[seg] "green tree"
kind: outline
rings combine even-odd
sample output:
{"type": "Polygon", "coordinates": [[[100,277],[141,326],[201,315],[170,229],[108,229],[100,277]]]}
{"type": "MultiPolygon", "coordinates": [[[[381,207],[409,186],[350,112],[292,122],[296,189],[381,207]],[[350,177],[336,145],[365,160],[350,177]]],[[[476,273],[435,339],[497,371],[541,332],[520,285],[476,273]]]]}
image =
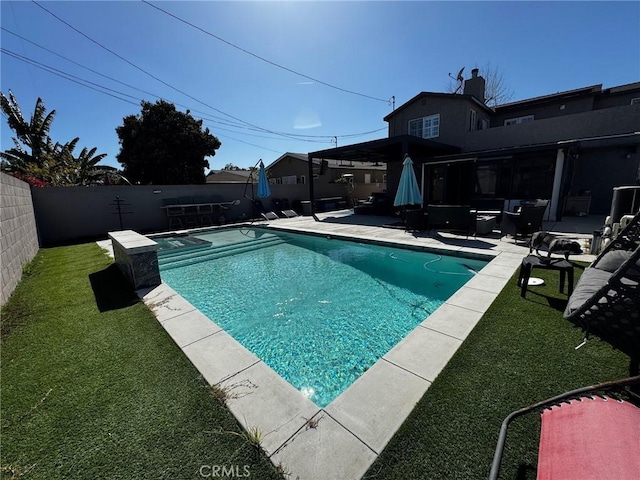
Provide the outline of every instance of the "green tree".
{"type": "Polygon", "coordinates": [[[241,168],[231,163],[229,163],[225,165],[222,170],[232,171],[236,171],[241,170],[241,168]]]}
{"type": "Polygon", "coordinates": [[[122,126],[116,128],[121,147],[116,159],[123,167],[123,173],[131,182],[146,184],[205,184],[205,168],[209,168],[209,163],[205,157],[214,155],[221,144],[219,140],[209,132],[208,128],[202,129],[202,120],[196,120],[188,112],[184,113],[177,111],[174,105],[163,100],[154,103],[143,101],[141,114],[124,117],[122,126]]]}

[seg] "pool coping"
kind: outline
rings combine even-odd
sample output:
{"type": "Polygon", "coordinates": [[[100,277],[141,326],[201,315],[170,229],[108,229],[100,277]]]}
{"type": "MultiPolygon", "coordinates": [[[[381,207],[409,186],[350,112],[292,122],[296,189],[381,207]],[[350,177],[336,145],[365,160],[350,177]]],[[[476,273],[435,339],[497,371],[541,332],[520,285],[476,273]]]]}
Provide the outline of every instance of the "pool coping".
{"type": "MultiPolygon", "coordinates": [[[[154,313],[159,322],[210,385],[218,385],[225,393],[227,407],[246,430],[257,428],[264,434],[262,447],[275,466],[280,465],[292,478],[309,479],[360,479],[366,472],[486,311],[521,263],[522,253],[503,251],[490,253],[460,246],[426,246],[405,236],[401,237],[402,242],[369,234],[342,233],[333,231],[332,237],[455,255],[493,257],[487,265],[326,407],[318,407],[166,284],[136,292],[154,313]]],[[[307,234],[312,232],[285,224],[258,226],[307,234]]]]}

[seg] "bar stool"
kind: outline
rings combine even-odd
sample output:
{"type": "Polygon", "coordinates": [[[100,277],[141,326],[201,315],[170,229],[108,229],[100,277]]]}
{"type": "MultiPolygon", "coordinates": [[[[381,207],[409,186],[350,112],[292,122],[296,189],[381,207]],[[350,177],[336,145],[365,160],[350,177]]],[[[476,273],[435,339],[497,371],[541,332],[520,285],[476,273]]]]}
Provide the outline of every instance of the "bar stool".
{"type": "Polygon", "coordinates": [[[204,227],[205,226],[211,226],[213,222],[212,221],[213,206],[210,204],[198,204],[198,212],[200,220],[200,225],[204,227]]]}
{"type": "Polygon", "coordinates": [[[195,227],[199,226],[198,217],[198,205],[187,205],[183,207],[185,219],[185,224],[186,228],[195,227]]]}
{"type": "Polygon", "coordinates": [[[169,228],[172,229],[177,228],[182,229],[183,227],[182,218],[184,214],[183,208],[179,206],[167,206],[166,209],[166,213],[169,219],[169,228]]]}

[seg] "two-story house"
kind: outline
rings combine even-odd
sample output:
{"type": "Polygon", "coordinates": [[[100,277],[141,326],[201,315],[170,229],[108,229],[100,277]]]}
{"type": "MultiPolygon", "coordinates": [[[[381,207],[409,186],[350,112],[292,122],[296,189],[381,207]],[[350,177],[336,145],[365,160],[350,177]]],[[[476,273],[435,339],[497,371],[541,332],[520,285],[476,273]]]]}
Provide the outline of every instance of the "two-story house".
{"type": "Polygon", "coordinates": [[[547,218],[552,220],[577,212],[605,214],[610,210],[613,186],[640,184],[640,82],[604,89],[599,85],[538,97],[490,108],[484,103],[485,81],[476,68],[465,82],[462,94],[421,92],[383,118],[389,125],[389,138],[310,153],[309,159],[334,159],[384,162],[387,166],[388,191],[395,192],[400,176],[403,154],[408,152],[414,162],[425,203],[468,204],[475,198],[504,198],[506,208],[524,199],[550,199],[547,218]]]}

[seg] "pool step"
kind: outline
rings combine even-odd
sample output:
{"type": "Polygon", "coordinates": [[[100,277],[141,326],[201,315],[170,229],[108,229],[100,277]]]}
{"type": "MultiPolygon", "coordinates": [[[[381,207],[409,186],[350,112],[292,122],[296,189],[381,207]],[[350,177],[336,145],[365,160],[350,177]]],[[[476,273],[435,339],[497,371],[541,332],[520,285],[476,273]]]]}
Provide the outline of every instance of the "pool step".
{"type": "Polygon", "coordinates": [[[207,255],[213,252],[221,252],[231,250],[253,244],[259,245],[268,244],[275,240],[279,240],[280,238],[272,235],[258,239],[244,240],[229,243],[222,245],[215,245],[213,244],[205,245],[196,249],[194,248],[165,251],[160,253],[159,258],[160,264],[166,264],[176,259],[184,259],[188,257],[193,258],[203,255],[207,255]]]}
{"type": "Polygon", "coordinates": [[[183,252],[181,255],[174,252],[167,258],[164,254],[159,256],[159,265],[161,270],[166,270],[195,264],[206,261],[255,250],[284,243],[282,239],[278,237],[267,238],[240,242],[222,246],[213,246],[195,251],[183,252]]]}

